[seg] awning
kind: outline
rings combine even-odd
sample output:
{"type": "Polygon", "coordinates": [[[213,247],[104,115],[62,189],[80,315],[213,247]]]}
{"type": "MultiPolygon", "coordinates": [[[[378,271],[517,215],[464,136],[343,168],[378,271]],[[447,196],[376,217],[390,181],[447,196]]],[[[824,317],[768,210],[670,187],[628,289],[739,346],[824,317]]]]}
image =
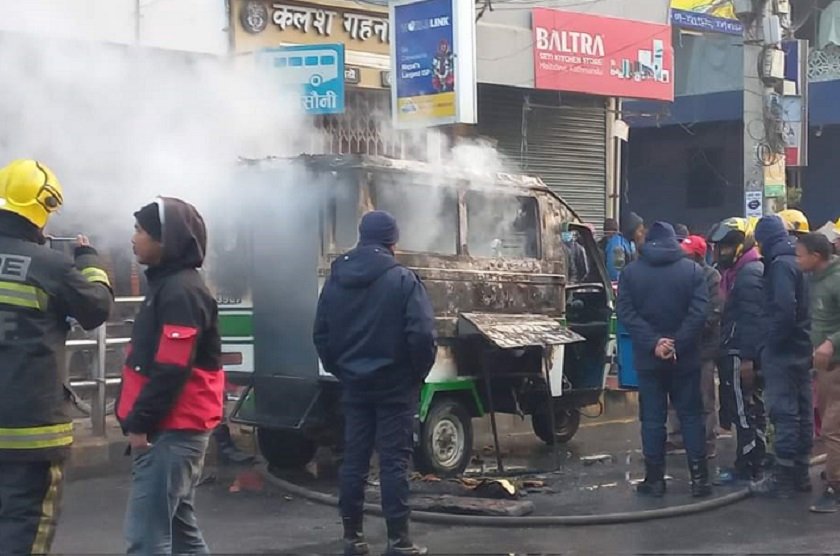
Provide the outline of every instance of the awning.
{"type": "Polygon", "coordinates": [[[519,348],[529,346],[541,346],[566,344],[584,341],[584,337],[572,331],[555,319],[543,315],[527,314],[461,313],[458,325],[458,336],[481,335],[500,348],[504,349],[519,348]]]}

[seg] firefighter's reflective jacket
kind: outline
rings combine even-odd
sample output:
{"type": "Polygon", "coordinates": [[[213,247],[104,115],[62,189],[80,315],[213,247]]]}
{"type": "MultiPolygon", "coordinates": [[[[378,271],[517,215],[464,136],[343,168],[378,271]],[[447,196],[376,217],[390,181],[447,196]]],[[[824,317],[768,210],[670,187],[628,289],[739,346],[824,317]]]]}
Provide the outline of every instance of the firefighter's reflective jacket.
{"type": "Polygon", "coordinates": [[[0,219],[0,461],[57,461],[65,456],[73,439],[72,422],[68,414],[68,397],[64,386],[66,378],[65,345],[69,325],[68,318],[75,319],[84,329],[93,329],[107,320],[112,304],[112,295],[107,274],[100,265],[96,251],[89,247],[76,248],[75,262],[65,255],[39,243],[40,232],[15,216],[3,213],[0,219]]]}

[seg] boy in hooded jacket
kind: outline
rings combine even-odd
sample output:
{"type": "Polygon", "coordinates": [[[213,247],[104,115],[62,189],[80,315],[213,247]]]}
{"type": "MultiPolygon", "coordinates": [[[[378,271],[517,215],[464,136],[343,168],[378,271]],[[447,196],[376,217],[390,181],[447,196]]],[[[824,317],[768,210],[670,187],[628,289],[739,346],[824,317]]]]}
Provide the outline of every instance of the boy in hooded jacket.
{"type": "Polygon", "coordinates": [[[222,420],[224,375],[221,369],[221,342],[218,327],[218,306],[199,273],[206,251],[206,230],[203,219],[193,206],[178,199],[160,198],[135,213],[136,223],[132,244],[139,263],[146,265],[149,291],[135,320],[117,405],[117,416],[128,437],[133,458],[132,483],[125,524],[128,554],[208,554],[208,549],[197,523],[193,497],[200,477],[210,433],[222,420]]]}
{"type": "Polygon", "coordinates": [[[631,335],[635,363],[639,376],[640,416],[642,424],[642,439],[646,476],[638,488],[639,494],[658,497],[665,495],[665,454],[667,410],[669,397],[679,416],[690,470],[692,495],[696,497],[708,496],[711,492],[706,455],[706,434],[702,415],[700,339],[707,320],[708,290],[703,269],[685,255],[670,224],[656,221],[649,231],[638,260],[628,265],[621,274],[617,306],[618,316],[631,335]]]}

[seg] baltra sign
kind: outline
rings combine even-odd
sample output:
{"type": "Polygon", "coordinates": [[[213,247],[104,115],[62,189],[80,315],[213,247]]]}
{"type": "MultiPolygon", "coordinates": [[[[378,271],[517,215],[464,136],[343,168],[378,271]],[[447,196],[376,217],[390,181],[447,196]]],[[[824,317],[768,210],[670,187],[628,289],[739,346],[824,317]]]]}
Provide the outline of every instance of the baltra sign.
{"type": "Polygon", "coordinates": [[[535,74],[535,86],[539,89],[587,93],[595,95],[663,100],[674,100],[671,26],[540,8],[532,10],[535,74]]]}

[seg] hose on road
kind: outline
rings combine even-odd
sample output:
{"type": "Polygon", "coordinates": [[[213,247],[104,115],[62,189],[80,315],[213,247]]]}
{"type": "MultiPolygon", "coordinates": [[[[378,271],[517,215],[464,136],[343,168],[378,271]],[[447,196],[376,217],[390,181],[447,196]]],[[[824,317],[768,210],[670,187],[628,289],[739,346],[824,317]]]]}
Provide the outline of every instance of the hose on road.
{"type": "MultiPolygon", "coordinates": [[[[412,512],[412,520],[423,523],[469,526],[520,527],[576,526],[620,524],[684,516],[714,510],[742,501],[750,496],[750,489],[743,489],[723,496],[695,503],[659,509],[592,515],[538,516],[515,517],[499,516],[479,516],[417,511],[412,512]]],[[[259,469],[264,478],[271,484],[291,494],[310,501],[332,506],[338,506],[338,498],[333,495],[312,490],[281,479],[270,473],[268,466],[263,465],[259,469]]],[[[381,515],[381,510],[378,505],[365,503],[366,514],[381,515]]]]}

